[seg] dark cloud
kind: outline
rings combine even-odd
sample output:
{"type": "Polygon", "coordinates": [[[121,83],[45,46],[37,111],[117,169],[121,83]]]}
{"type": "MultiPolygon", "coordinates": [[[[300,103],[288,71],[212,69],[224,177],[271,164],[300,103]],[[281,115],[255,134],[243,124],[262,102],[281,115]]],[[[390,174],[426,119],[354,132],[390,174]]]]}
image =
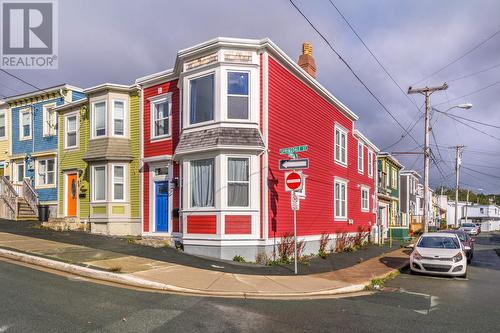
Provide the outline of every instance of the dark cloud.
{"type": "MultiPolygon", "coordinates": [[[[252,38],[269,37],[293,58],[297,58],[303,41],[312,41],[321,83],[360,116],[357,126],[382,149],[401,138],[402,131],[333,54],[287,0],[219,1],[111,1],[60,0],[60,69],[55,71],[20,70],[15,73],[41,87],[64,82],[85,87],[105,82],[131,83],[138,77],[172,67],[177,50],[217,36],[252,38]]],[[[499,29],[500,2],[492,0],[488,1],[374,1],[340,1],[335,2],[366,42],[404,89],[441,67],[499,29]]],[[[387,107],[407,126],[418,118],[420,113],[388,78],[348,28],[327,0],[310,1],[296,0],[297,4],[352,65],[362,78],[387,107]]],[[[431,171],[431,183],[453,185],[453,155],[447,146],[465,143],[464,164],[479,171],[495,175],[500,169],[500,142],[477,132],[441,115],[433,127],[444,161],[439,164],[446,177],[444,181],[435,166],[431,171]]],[[[455,110],[455,114],[500,125],[499,98],[500,85],[464,99],[446,101],[500,80],[500,68],[462,80],[452,82],[447,92],[433,94],[432,103],[445,110],[454,104],[471,101],[475,107],[470,111],[455,110]]],[[[445,81],[500,63],[500,35],[459,62],[420,84],[438,85],[445,81]]],[[[486,192],[500,192],[500,180],[469,171],[462,176],[464,185],[472,189],[482,188],[486,192]]],[[[414,155],[398,157],[406,166],[421,170],[423,161],[414,155]]],[[[390,150],[400,151],[416,149],[417,144],[407,137],[390,150]]],[[[18,91],[31,90],[12,79],[2,76],[2,84],[18,91]]],[[[423,141],[423,129],[421,121],[411,133],[419,143],[423,141]]],[[[486,131],[500,138],[500,130],[480,127],[486,131]]],[[[10,96],[13,92],[0,85],[0,93],[10,96]]],[[[411,96],[420,107],[423,101],[423,96],[411,96]]],[[[440,156],[435,147],[434,154],[440,156]]]]}

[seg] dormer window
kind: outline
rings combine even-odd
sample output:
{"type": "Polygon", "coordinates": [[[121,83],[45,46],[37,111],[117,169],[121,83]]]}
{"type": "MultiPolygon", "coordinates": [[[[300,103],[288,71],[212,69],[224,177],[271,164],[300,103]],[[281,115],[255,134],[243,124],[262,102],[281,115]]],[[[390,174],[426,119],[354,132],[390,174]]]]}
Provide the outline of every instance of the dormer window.
{"type": "Polygon", "coordinates": [[[210,74],[205,76],[200,77],[190,80],[190,124],[196,124],[214,120],[214,74],[210,74]]]}
{"type": "Polygon", "coordinates": [[[231,119],[240,119],[247,120],[249,117],[249,73],[245,72],[228,72],[227,83],[227,92],[228,100],[227,98],[228,118],[231,119]]]}

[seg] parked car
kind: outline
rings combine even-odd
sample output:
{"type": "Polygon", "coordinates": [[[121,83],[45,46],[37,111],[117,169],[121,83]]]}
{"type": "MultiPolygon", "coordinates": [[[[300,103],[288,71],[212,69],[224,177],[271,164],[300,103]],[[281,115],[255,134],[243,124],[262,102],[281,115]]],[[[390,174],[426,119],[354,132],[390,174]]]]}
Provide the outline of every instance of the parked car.
{"type": "Polygon", "coordinates": [[[456,234],[465,248],[470,248],[470,250],[466,250],[465,252],[467,257],[467,261],[469,265],[470,264],[472,260],[474,253],[474,245],[475,239],[469,236],[466,232],[459,230],[446,230],[441,232],[444,232],[442,233],[456,234]]]}
{"type": "Polygon", "coordinates": [[[410,267],[412,272],[416,272],[430,274],[455,276],[466,277],[467,271],[467,257],[465,252],[471,249],[463,245],[456,234],[439,232],[437,233],[429,233],[423,234],[413,246],[413,250],[410,256],[410,267]]]}
{"type": "Polygon", "coordinates": [[[457,229],[463,231],[471,235],[478,235],[479,233],[479,229],[476,225],[475,223],[462,223],[459,229],[457,229]]]}

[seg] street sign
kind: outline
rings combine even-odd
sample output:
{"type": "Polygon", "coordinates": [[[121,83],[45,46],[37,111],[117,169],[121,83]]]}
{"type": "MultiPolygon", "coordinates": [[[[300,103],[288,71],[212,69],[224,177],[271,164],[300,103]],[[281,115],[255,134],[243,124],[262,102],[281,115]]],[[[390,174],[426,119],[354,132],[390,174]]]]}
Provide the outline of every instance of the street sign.
{"type": "Polygon", "coordinates": [[[285,148],[281,148],[280,150],[280,154],[284,155],[288,155],[291,158],[296,158],[298,157],[296,153],[299,152],[307,151],[308,150],[308,146],[306,145],[301,145],[303,146],[298,146],[285,148]]]}
{"type": "Polygon", "coordinates": [[[292,210],[296,211],[300,209],[300,199],[298,195],[294,192],[292,192],[291,197],[291,206],[292,210]]]}
{"type": "Polygon", "coordinates": [[[285,174],[285,190],[289,192],[292,191],[299,191],[302,187],[302,176],[300,173],[294,172],[290,172],[285,174]]]}
{"type": "Polygon", "coordinates": [[[309,161],[308,157],[303,159],[299,159],[281,160],[279,162],[279,169],[282,170],[288,170],[305,169],[309,168],[309,161]]]}

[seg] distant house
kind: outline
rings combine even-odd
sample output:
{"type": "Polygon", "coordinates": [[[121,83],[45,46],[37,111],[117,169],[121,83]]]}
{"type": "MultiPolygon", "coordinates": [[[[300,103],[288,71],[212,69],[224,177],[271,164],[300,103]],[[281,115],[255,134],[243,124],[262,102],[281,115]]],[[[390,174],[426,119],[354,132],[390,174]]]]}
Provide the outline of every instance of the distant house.
{"type": "MultiPolygon", "coordinates": [[[[496,231],[500,230],[500,207],[494,204],[484,205],[467,202],[459,202],[459,225],[466,222],[481,223],[481,231],[496,231]]],[[[454,217],[455,201],[448,201],[448,216],[452,216],[447,221],[448,225],[454,225],[454,217]]]]}
{"type": "Polygon", "coordinates": [[[378,154],[377,158],[378,170],[378,214],[379,224],[383,226],[385,237],[391,237],[397,239],[406,239],[408,235],[409,222],[401,217],[400,202],[400,172],[403,167],[402,164],[389,153],[383,152],[378,154]]]}
{"type": "Polygon", "coordinates": [[[416,171],[412,170],[403,170],[400,174],[400,197],[401,215],[403,224],[409,224],[411,225],[420,224],[422,216],[421,213],[421,203],[419,189],[420,175],[416,171]]]}

